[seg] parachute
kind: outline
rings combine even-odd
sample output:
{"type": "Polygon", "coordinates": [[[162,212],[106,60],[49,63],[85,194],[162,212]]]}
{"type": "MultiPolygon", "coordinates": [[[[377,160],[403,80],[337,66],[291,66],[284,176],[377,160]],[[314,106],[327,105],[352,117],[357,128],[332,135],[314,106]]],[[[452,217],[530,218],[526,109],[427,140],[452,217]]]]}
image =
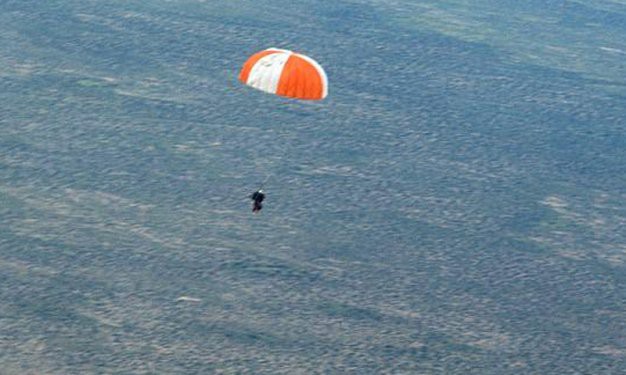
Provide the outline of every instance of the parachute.
{"type": "Polygon", "coordinates": [[[270,93],[291,98],[307,100],[320,100],[326,97],[328,93],[328,82],[326,74],[321,66],[310,57],[287,50],[271,48],[255,53],[246,61],[239,75],[239,80],[252,87],[270,93]]]}

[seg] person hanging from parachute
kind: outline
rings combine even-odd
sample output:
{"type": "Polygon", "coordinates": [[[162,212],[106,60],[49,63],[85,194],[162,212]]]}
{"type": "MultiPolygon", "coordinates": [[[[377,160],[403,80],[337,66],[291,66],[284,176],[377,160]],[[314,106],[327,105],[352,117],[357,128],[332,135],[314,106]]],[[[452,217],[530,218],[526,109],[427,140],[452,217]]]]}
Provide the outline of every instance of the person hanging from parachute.
{"type": "MultiPolygon", "coordinates": [[[[269,48],[251,55],[240,70],[239,79],[244,84],[268,93],[293,99],[304,100],[322,100],[328,96],[328,79],[324,70],[318,62],[305,55],[287,50],[275,48],[269,48]]],[[[252,212],[256,213],[262,210],[262,203],[265,197],[262,189],[263,185],[249,197],[253,200],[252,212]]]]}
{"type": "Polygon", "coordinates": [[[265,198],[265,194],[264,194],[262,189],[260,189],[256,191],[249,197],[253,200],[253,205],[252,212],[255,213],[259,212],[262,208],[262,203],[265,198]]]}

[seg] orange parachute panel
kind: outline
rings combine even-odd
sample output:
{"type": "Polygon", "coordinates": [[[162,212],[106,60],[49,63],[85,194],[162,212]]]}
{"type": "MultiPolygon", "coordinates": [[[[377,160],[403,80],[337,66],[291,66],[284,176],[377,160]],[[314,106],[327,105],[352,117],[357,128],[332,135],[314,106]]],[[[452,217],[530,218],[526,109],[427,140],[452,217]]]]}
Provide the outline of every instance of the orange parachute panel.
{"type": "Polygon", "coordinates": [[[322,75],[314,65],[297,55],[292,55],[287,61],[284,67],[277,89],[276,94],[283,96],[314,100],[321,100],[324,96],[324,84],[322,75]]]}

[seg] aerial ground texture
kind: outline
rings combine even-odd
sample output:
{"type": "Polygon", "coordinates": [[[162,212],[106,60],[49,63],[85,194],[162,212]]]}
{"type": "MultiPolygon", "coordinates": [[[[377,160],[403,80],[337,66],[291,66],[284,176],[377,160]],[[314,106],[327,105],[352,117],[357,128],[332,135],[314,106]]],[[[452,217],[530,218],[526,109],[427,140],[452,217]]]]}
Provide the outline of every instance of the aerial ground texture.
{"type": "Polygon", "coordinates": [[[480,375],[569,374],[606,375],[626,372],[626,0],[508,0],[194,1],[1,0],[0,5],[0,375],[51,374],[441,374],[480,375]],[[269,47],[293,49],[314,57],[327,69],[331,92],[324,102],[298,102],[261,93],[237,82],[238,70],[250,54],[269,47]],[[265,210],[253,216],[247,196],[267,177],[265,210]]]}

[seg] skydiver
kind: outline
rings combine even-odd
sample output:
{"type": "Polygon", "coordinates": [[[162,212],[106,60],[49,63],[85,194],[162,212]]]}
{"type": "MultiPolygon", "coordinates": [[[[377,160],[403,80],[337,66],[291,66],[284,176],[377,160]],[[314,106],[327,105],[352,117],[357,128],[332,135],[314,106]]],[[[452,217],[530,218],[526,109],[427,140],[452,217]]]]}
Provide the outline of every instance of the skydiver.
{"type": "Polygon", "coordinates": [[[259,190],[253,193],[250,197],[253,201],[253,205],[252,212],[255,213],[259,212],[262,208],[262,201],[264,200],[265,196],[262,189],[259,189],[259,190]]]}

